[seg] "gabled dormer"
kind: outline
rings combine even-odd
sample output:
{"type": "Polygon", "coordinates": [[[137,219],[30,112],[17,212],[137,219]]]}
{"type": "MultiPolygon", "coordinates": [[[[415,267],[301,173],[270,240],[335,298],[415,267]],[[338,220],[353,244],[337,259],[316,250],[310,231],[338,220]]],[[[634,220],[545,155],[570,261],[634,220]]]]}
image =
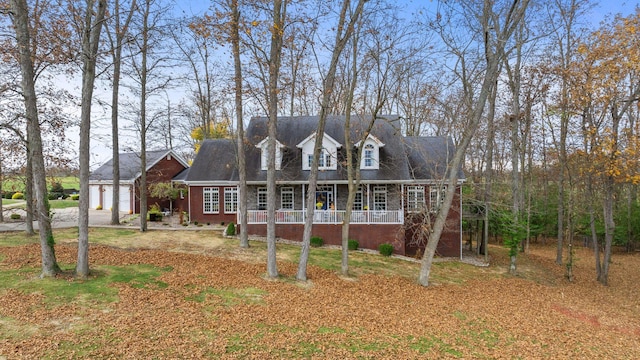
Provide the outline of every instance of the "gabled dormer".
{"type": "MultiPolygon", "coordinates": [[[[322,147],[319,159],[318,168],[320,170],[337,170],[337,151],[342,145],[337,141],[325,133],[324,132],[322,142],[322,147]]],[[[311,168],[313,157],[313,153],[315,142],[316,132],[314,132],[296,146],[302,150],[302,170],[310,170],[311,168]]]]}
{"type": "MultiPolygon", "coordinates": [[[[360,169],[364,170],[368,169],[375,170],[379,169],[380,157],[380,149],[386,145],[373,135],[369,134],[365,140],[362,149],[361,160],[360,165],[360,169]]],[[[358,148],[362,141],[360,141],[353,145],[358,148]]]]}
{"type": "MultiPolygon", "coordinates": [[[[255,146],[261,150],[261,170],[267,170],[268,166],[268,137],[267,137],[261,141],[257,144],[255,146]]],[[[283,154],[283,149],[286,147],[276,139],[276,153],[275,166],[276,170],[281,170],[283,154]]]]}

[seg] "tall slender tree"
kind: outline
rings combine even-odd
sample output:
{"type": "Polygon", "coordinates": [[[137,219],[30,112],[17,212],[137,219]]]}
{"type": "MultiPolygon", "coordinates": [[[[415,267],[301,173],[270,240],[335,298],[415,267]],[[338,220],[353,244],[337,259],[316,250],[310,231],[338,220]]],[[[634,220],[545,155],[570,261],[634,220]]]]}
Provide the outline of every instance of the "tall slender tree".
{"type": "Polygon", "coordinates": [[[91,112],[94,84],[96,77],[96,66],[101,32],[104,21],[107,5],[107,0],[87,0],[86,4],[82,32],[82,98],[81,107],[79,163],[80,169],[80,186],[79,217],[78,258],[76,268],[76,277],[85,278],[89,275],[88,213],[89,205],[89,175],[90,163],[89,159],[90,145],[91,112]]]}
{"type": "Polygon", "coordinates": [[[316,131],[312,165],[309,176],[308,183],[306,205],[307,203],[307,217],[305,221],[300,259],[296,278],[301,281],[307,281],[307,276],[306,272],[309,254],[310,241],[313,223],[313,214],[315,207],[315,194],[317,182],[319,158],[323,146],[324,134],[324,129],[336,76],[338,64],[343,51],[354,32],[354,30],[363,12],[364,6],[367,0],[359,0],[355,7],[355,9],[351,10],[351,1],[344,0],[342,4],[337,25],[336,24],[335,41],[328,70],[323,80],[323,88],[320,109],[319,119],[316,131]]]}
{"type": "Polygon", "coordinates": [[[474,101],[472,114],[464,129],[462,136],[447,170],[446,180],[447,189],[443,203],[439,209],[422,259],[418,282],[424,286],[428,286],[430,272],[436,249],[446,221],[447,216],[457,188],[458,172],[469,144],[475,133],[483,116],[487,99],[496,83],[501,63],[505,60],[505,47],[524,15],[529,3],[528,0],[515,0],[504,9],[494,9],[495,3],[490,0],[484,0],[479,9],[474,9],[475,3],[464,7],[465,11],[477,12],[473,17],[479,21],[478,25],[481,30],[486,66],[478,96],[474,101]]]}
{"type": "Polygon", "coordinates": [[[119,217],[120,191],[119,132],[119,108],[120,88],[122,57],[123,43],[126,37],[130,36],[129,31],[129,26],[135,12],[136,4],[136,0],[131,0],[130,7],[126,13],[124,22],[121,21],[122,17],[122,13],[119,0],[114,0],[113,15],[111,19],[112,27],[107,26],[107,33],[110,45],[109,51],[111,55],[113,68],[112,75],[111,118],[112,156],[113,172],[112,176],[113,182],[113,192],[111,210],[111,224],[116,225],[120,223],[119,217]]]}
{"type": "Polygon", "coordinates": [[[238,0],[228,0],[228,6],[230,10],[231,21],[230,22],[230,38],[232,45],[232,50],[234,63],[235,105],[236,127],[237,157],[237,163],[239,174],[239,184],[238,188],[239,196],[239,210],[240,246],[244,248],[249,247],[247,228],[247,216],[248,212],[247,205],[247,180],[246,169],[244,129],[243,116],[243,87],[242,66],[240,48],[240,13],[238,5],[238,0]]]}
{"type": "Polygon", "coordinates": [[[267,171],[267,274],[270,278],[274,278],[278,276],[276,253],[275,233],[276,187],[276,146],[278,106],[279,94],[278,84],[281,60],[286,12],[288,0],[273,0],[272,21],[270,28],[271,39],[269,56],[268,71],[268,88],[266,91],[268,98],[267,106],[268,112],[268,137],[267,148],[268,154],[267,171]]]}
{"type": "Polygon", "coordinates": [[[14,27],[19,53],[19,61],[22,78],[21,85],[25,107],[25,115],[27,120],[28,146],[28,154],[33,162],[33,173],[35,196],[37,203],[36,209],[40,238],[42,271],[41,276],[46,277],[52,277],[60,271],[56,258],[54,248],[54,239],[52,231],[47,194],[46,179],[41,132],[37,106],[37,98],[35,88],[35,76],[32,50],[34,46],[29,31],[29,8],[26,0],[10,0],[10,15],[14,27]]]}

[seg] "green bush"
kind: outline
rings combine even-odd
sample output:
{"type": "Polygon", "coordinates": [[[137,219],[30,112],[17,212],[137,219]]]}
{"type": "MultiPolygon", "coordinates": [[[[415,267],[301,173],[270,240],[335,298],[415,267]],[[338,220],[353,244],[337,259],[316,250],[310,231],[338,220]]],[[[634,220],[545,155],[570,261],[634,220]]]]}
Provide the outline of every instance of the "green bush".
{"type": "Polygon", "coordinates": [[[49,200],[53,200],[60,199],[60,198],[64,199],[66,196],[64,193],[64,189],[62,185],[58,182],[54,182],[51,187],[49,191],[48,198],[49,200]]]}
{"type": "Polygon", "coordinates": [[[72,194],[71,196],[71,200],[79,201],[77,200],[79,200],[79,196],[81,195],[78,194],[72,194]]]}
{"type": "Polygon", "coordinates": [[[4,193],[3,197],[6,199],[12,199],[12,196],[16,193],[12,191],[8,191],[4,193]]]}
{"type": "Polygon", "coordinates": [[[19,192],[17,192],[12,195],[11,199],[15,200],[18,199],[24,199],[24,194],[19,192]]]}
{"type": "Polygon", "coordinates": [[[379,245],[378,249],[381,255],[386,256],[391,256],[394,250],[393,246],[391,244],[387,243],[384,243],[379,245]]]}
{"type": "Polygon", "coordinates": [[[10,216],[11,219],[13,220],[17,220],[21,219],[21,215],[17,213],[12,213],[10,216]]]}
{"type": "Polygon", "coordinates": [[[351,250],[357,250],[359,246],[359,242],[358,241],[353,239],[349,239],[348,242],[348,249],[351,250]]]}
{"type": "Polygon", "coordinates": [[[314,236],[310,238],[310,245],[313,247],[321,247],[323,244],[323,240],[321,237],[317,236],[314,236]]]}
{"type": "Polygon", "coordinates": [[[147,217],[149,221],[157,222],[161,222],[163,217],[163,214],[161,210],[159,205],[157,203],[152,205],[151,206],[148,211],[147,215],[149,215],[147,217]]]}
{"type": "Polygon", "coordinates": [[[62,193],[55,193],[49,192],[47,195],[48,200],[57,200],[61,198],[64,199],[64,194],[62,193]]]}
{"type": "Polygon", "coordinates": [[[228,236],[232,236],[236,235],[236,230],[235,225],[232,221],[231,223],[229,223],[225,231],[225,234],[228,236]]]}

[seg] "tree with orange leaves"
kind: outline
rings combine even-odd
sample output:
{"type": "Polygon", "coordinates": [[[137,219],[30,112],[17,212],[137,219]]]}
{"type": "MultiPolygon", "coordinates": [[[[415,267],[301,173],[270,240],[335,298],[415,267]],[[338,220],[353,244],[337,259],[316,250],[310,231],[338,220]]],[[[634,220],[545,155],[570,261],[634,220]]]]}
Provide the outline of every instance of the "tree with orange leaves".
{"type": "MultiPolygon", "coordinates": [[[[589,176],[588,192],[594,193],[592,181],[600,181],[603,191],[603,213],[605,230],[603,254],[600,254],[600,247],[593,225],[592,230],[595,253],[597,280],[604,285],[608,285],[608,275],[615,227],[614,214],[614,200],[617,187],[623,183],[640,184],[638,152],[640,148],[633,122],[629,121],[628,113],[633,105],[637,106],[640,96],[640,8],[635,13],[627,17],[616,16],[612,22],[603,24],[599,29],[591,34],[587,42],[578,47],[579,58],[574,62],[569,74],[573,82],[572,91],[573,106],[576,112],[582,114],[583,121],[584,151],[587,158],[581,171],[589,176]]],[[[592,209],[591,218],[595,218],[592,209]]]]}

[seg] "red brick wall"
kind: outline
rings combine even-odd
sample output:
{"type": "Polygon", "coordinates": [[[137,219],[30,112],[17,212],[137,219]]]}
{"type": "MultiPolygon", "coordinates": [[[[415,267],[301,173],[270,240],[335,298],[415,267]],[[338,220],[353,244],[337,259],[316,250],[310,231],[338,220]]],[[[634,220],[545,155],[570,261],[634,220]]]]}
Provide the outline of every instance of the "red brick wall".
{"type": "MultiPolygon", "coordinates": [[[[219,224],[223,222],[227,224],[231,222],[236,222],[237,217],[237,213],[224,213],[224,190],[225,186],[218,186],[219,190],[219,197],[220,205],[218,214],[203,214],[203,186],[190,186],[189,194],[191,222],[197,221],[200,223],[206,223],[219,224]]],[[[209,188],[213,186],[205,186],[209,188]]]]}
{"type": "MultiPolygon", "coordinates": [[[[395,246],[395,253],[404,255],[404,248],[402,242],[402,229],[401,225],[395,224],[351,224],[349,229],[351,234],[350,239],[358,240],[360,248],[378,250],[378,246],[383,243],[389,243],[395,246]]],[[[319,236],[323,238],[324,244],[333,245],[341,245],[342,228],[342,224],[313,224],[312,236],[319,236]]],[[[276,224],[276,237],[288,240],[297,241],[302,241],[303,224],[276,224]]],[[[248,233],[252,235],[257,235],[266,236],[266,224],[248,224],[248,233]]]]}
{"type": "MultiPolygon", "coordinates": [[[[186,168],[172,156],[170,160],[165,156],[155,165],[147,171],[147,185],[154,183],[171,181],[172,178],[186,168]]],[[[169,201],[147,196],[147,205],[150,207],[157,202],[161,209],[169,208],[169,201]]],[[[136,182],[136,190],[135,213],[140,213],[140,201],[139,197],[140,195],[139,178],[136,182]]]]}
{"type": "MultiPolygon", "coordinates": [[[[450,210],[447,217],[446,223],[436,249],[436,255],[446,257],[459,257],[461,253],[461,234],[460,223],[461,219],[460,204],[460,194],[461,188],[458,187],[454,196],[450,210]]],[[[426,245],[427,239],[423,238],[420,245],[414,244],[410,244],[413,234],[408,226],[406,236],[405,253],[408,255],[415,255],[419,249],[422,254],[426,245]]]]}

